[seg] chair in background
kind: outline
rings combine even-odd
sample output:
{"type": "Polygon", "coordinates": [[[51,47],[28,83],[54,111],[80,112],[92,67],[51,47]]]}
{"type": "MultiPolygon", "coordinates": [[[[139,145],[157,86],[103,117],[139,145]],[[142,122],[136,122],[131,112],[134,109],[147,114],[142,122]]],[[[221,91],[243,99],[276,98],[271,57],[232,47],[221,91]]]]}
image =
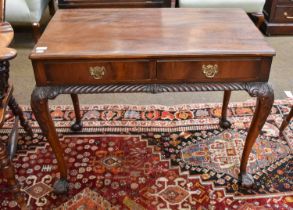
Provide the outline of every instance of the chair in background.
{"type": "Polygon", "coordinates": [[[55,0],[6,0],[6,18],[5,16],[6,21],[13,25],[24,25],[31,24],[33,29],[33,35],[36,42],[39,38],[41,34],[40,25],[40,21],[44,13],[45,10],[49,4],[49,7],[50,15],[53,16],[55,12],[54,1],[55,0]]]}
{"type": "Polygon", "coordinates": [[[255,20],[256,24],[256,25],[259,29],[260,27],[264,22],[263,8],[265,3],[265,0],[176,0],[176,7],[197,8],[220,8],[218,9],[225,8],[240,8],[244,10],[247,13],[255,20]]]}
{"type": "MultiPolygon", "coordinates": [[[[20,119],[21,124],[27,133],[32,136],[33,133],[31,128],[25,119],[22,111],[12,94],[13,90],[13,86],[9,81],[9,60],[13,59],[16,55],[16,50],[7,47],[13,39],[14,34],[13,30],[10,24],[4,21],[5,0],[0,0],[0,129],[3,125],[5,120],[6,109],[8,105],[15,116],[15,123],[13,128],[10,134],[7,147],[1,140],[0,143],[0,171],[7,182],[9,188],[8,190],[12,192],[21,209],[26,209],[26,205],[21,193],[15,177],[14,167],[12,163],[12,159],[16,150],[17,143],[18,125],[18,119],[20,119]]],[[[7,190],[2,188],[1,190],[7,190]]]]}

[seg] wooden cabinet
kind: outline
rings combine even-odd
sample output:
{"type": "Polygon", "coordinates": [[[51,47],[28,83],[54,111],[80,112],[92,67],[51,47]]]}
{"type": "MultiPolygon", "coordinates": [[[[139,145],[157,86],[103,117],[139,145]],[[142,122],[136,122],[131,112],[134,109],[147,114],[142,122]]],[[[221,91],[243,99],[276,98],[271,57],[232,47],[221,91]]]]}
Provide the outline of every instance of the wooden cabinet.
{"type": "Polygon", "coordinates": [[[265,7],[264,5],[264,10],[265,22],[262,27],[263,32],[268,35],[293,35],[293,0],[266,0],[265,7]]]}
{"type": "Polygon", "coordinates": [[[122,7],[128,8],[132,8],[153,7],[171,7],[171,0],[58,0],[58,4],[59,8],[119,8],[117,7],[124,8],[122,7]]]}

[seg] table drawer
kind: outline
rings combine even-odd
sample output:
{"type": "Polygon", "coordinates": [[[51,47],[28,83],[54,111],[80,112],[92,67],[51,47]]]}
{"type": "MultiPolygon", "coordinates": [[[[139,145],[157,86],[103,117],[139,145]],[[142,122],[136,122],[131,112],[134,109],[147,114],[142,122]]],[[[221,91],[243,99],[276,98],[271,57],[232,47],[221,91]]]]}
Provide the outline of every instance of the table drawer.
{"type": "Polygon", "coordinates": [[[278,2],[277,0],[278,4],[282,4],[293,5],[293,0],[278,0],[278,2]]]}
{"type": "Polygon", "coordinates": [[[274,15],[273,21],[277,22],[281,22],[285,23],[286,22],[293,23],[293,5],[292,7],[290,6],[291,7],[283,6],[277,6],[275,13],[275,17],[274,15]]]}
{"type": "Polygon", "coordinates": [[[142,61],[115,61],[107,62],[109,61],[101,62],[61,62],[63,63],[55,62],[45,63],[44,67],[46,80],[48,84],[60,84],[64,85],[87,84],[96,84],[115,83],[119,83],[128,82],[128,83],[147,80],[151,79],[151,62],[144,60],[142,61]]]}
{"type": "Polygon", "coordinates": [[[254,60],[203,60],[170,61],[159,61],[157,64],[157,76],[158,80],[167,81],[183,81],[190,82],[194,81],[199,82],[212,82],[210,81],[219,82],[246,81],[256,81],[260,79],[262,62],[259,58],[254,60]]]}
{"type": "Polygon", "coordinates": [[[171,0],[59,0],[58,3],[59,8],[108,8],[106,7],[113,8],[121,8],[126,7],[124,8],[136,7],[134,8],[139,7],[139,8],[144,7],[162,7],[167,4],[171,4],[166,2],[171,0]]]}

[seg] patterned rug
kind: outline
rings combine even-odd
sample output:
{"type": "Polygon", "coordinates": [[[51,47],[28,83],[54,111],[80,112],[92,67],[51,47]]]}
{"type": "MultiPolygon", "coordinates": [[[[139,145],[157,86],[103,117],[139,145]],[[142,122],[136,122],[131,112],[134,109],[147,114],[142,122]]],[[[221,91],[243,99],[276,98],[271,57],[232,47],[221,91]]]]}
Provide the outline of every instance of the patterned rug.
{"type": "MultiPolygon", "coordinates": [[[[218,125],[221,108],[221,104],[201,104],[181,105],[169,107],[157,105],[147,106],[121,105],[100,105],[82,106],[82,112],[84,128],[82,132],[72,132],[69,128],[74,117],[72,106],[51,106],[51,113],[58,131],[61,144],[64,149],[64,156],[69,168],[69,191],[67,195],[57,196],[52,193],[52,185],[60,175],[57,170],[56,160],[47,141],[43,137],[33,115],[28,107],[24,107],[26,117],[30,120],[34,130],[34,138],[30,138],[20,129],[19,143],[17,154],[14,160],[17,176],[27,203],[33,209],[55,209],[59,210],[88,209],[129,209],[133,210],[152,209],[164,210],[171,209],[288,209],[293,208],[293,165],[292,160],[293,138],[293,122],[288,126],[280,138],[278,129],[284,115],[288,113],[293,103],[292,99],[276,101],[262,132],[255,145],[249,160],[249,171],[257,182],[252,189],[246,189],[239,186],[237,180],[239,171],[240,159],[245,139],[255,106],[255,101],[229,104],[228,116],[232,125],[231,129],[223,130],[218,125]]],[[[0,209],[18,209],[17,204],[9,193],[0,192],[0,209]]],[[[8,121],[0,133],[1,140],[6,141],[13,123],[13,115],[7,114],[8,121]]],[[[0,185],[4,185],[4,180],[0,176],[0,185]]]]}

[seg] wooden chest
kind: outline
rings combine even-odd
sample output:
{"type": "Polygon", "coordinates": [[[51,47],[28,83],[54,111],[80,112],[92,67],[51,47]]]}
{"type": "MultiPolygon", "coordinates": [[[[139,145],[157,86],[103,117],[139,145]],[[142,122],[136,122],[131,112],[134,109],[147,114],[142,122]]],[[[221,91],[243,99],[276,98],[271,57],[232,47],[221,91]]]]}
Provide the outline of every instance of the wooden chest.
{"type": "Polygon", "coordinates": [[[58,4],[59,8],[119,8],[117,7],[124,8],[122,7],[129,8],[133,8],[154,7],[171,7],[171,0],[58,0],[58,4]]]}
{"type": "Polygon", "coordinates": [[[264,10],[265,22],[262,28],[265,34],[270,35],[288,35],[293,34],[293,1],[291,0],[266,0],[265,7],[264,5],[264,10]]]}

